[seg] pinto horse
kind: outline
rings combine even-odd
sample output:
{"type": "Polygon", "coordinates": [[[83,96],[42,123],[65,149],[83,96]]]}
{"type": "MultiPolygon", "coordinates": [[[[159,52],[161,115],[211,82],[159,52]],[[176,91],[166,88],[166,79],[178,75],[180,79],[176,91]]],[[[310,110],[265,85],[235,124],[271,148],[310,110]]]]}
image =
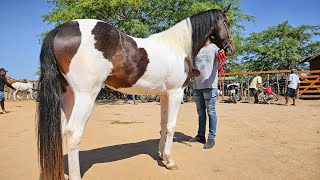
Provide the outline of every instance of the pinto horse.
{"type": "Polygon", "coordinates": [[[102,21],[90,19],[81,19],[68,22],[57,27],[46,35],[42,47],[40,57],[41,69],[39,99],[38,136],[38,147],[41,175],[40,179],[63,179],[63,161],[62,140],[65,135],[68,154],[69,178],[73,180],[81,179],[79,160],[79,146],[83,133],[85,125],[91,114],[95,100],[103,84],[115,90],[128,94],[148,94],[161,96],[161,136],[159,144],[159,156],[167,162],[166,167],[171,170],[176,166],[171,153],[173,137],[175,131],[177,115],[183,95],[183,91],[191,75],[193,61],[207,38],[212,38],[214,42],[220,49],[224,49],[227,55],[232,56],[235,52],[228,28],[228,22],[225,15],[230,6],[221,9],[214,9],[202,12],[187,18],[165,31],[152,35],[147,38],[137,38],[126,35],[110,25],[102,21]]]}

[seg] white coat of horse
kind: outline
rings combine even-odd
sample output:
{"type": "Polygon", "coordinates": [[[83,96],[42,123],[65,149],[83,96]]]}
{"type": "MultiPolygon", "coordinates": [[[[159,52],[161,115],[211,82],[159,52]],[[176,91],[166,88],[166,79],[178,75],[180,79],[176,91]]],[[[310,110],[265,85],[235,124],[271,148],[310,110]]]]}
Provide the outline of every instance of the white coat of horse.
{"type": "Polygon", "coordinates": [[[129,94],[147,94],[160,96],[161,110],[161,136],[159,144],[159,156],[167,162],[166,167],[173,170],[176,166],[171,153],[173,137],[175,130],[177,117],[185,86],[191,76],[193,61],[206,39],[211,38],[218,47],[225,50],[227,55],[233,55],[234,49],[228,28],[228,24],[225,14],[230,7],[209,10],[187,18],[165,31],[160,33],[154,34],[147,38],[137,38],[126,35],[110,25],[102,21],[90,19],[74,20],[61,25],[48,33],[43,43],[40,56],[41,70],[39,89],[38,147],[41,172],[41,179],[50,180],[63,179],[63,164],[62,137],[66,136],[66,140],[68,155],[69,179],[74,180],[81,179],[79,159],[79,148],[85,125],[91,114],[95,100],[103,84],[118,91],[129,94]]]}
{"type": "Polygon", "coordinates": [[[33,101],[33,87],[34,83],[30,82],[25,83],[21,82],[16,82],[11,85],[16,89],[13,93],[14,102],[15,100],[16,102],[16,98],[17,96],[19,100],[21,100],[20,96],[17,93],[20,91],[27,91],[30,93],[27,95],[27,99],[29,100],[29,94],[30,96],[33,101]]]}

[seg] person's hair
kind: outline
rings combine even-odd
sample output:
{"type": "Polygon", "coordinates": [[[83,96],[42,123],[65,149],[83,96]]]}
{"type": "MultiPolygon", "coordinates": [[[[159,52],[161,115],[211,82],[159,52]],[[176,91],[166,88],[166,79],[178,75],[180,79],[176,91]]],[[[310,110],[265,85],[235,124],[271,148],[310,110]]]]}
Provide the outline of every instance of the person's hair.
{"type": "Polygon", "coordinates": [[[292,74],[297,72],[297,69],[291,69],[291,74],[292,74]]]}

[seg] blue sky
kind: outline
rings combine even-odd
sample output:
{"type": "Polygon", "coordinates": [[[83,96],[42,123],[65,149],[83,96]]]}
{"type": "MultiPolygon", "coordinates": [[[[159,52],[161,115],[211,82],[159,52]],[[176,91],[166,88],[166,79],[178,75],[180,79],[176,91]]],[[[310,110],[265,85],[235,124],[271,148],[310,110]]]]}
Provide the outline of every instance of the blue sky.
{"type": "MultiPolygon", "coordinates": [[[[51,29],[53,25],[49,25],[40,17],[48,12],[49,12],[48,5],[45,0],[1,0],[0,9],[1,24],[0,29],[0,67],[4,67],[9,70],[8,75],[18,79],[26,78],[27,79],[37,79],[36,72],[39,62],[39,57],[41,45],[39,43],[39,36],[43,31],[51,29]]],[[[268,27],[273,26],[288,20],[291,25],[298,26],[302,24],[315,25],[320,24],[320,14],[318,9],[320,6],[320,0],[242,0],[241,7],[245,13],[255,16],[255,22],[243,22],[247,29],[244,34],[248,35],[252,32],[258,32],[268,27]]]]}

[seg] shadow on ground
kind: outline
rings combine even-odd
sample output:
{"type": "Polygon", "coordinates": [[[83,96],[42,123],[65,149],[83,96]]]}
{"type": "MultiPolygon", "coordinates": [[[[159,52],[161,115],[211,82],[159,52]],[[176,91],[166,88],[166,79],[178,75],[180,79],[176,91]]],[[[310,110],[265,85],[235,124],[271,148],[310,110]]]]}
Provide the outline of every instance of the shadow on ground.
{"type": "MultiPolygon", "coordinates": [[[[100,163],[105,163],[112,162],[129,158],[142,154],[146,154],[153,158],[157,162],[160,167],[166,167],[160,159],[158,155],[158,147],[159,139],[152,139],[148,140],[134,143],[130,143],[104,147],[85,151],[79,151],[81,177],[83,177],[86,172],[95,164],[100,163]]],[[[192,137],[176,131],[175,135],[174,142],[182,143],[188,145],[185,141],[189,140],[192,137]]],[[[64,155],[64,170],[65,174],[69,175],[68,166],[68,159],[67,155],[64,155]]]]}

